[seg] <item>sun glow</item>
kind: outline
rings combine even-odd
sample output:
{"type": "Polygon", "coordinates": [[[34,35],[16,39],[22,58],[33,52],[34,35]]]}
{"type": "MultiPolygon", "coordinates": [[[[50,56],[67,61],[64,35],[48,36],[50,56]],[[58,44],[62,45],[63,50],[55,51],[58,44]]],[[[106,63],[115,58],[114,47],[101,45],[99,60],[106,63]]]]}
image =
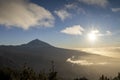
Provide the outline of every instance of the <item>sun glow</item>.
{"type": "Polygon", "coordinates": [[[96,40],[96,35],[93,33],[89,33],[88,36],[89,40],[94,41],[96,40]]]}
{"type": "Polygon", "coordinates": [[[97,38],[97,33],[100,31],[96,30],[94,30],[89,33],[88,34],[88,39],[91,41],[95,41],[97,38]]]}

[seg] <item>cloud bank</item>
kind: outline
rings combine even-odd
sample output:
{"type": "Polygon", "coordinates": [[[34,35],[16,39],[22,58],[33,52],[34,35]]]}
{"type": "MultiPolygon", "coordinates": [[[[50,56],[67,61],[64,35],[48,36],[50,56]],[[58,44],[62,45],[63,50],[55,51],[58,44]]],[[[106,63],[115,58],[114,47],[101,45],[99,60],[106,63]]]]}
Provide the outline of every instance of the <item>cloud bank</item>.
{"type": "Polygon", "coordinates": [[[13,27],[17,27],[27,30],[25,29],[30,29],[28,28],[37,26],[42,27],[40,26],[44,27],[52,27],[54,24],[54,18],[53,16],[49,11],[42,7],[36,4],[29,2],[27,1],[29,0],[0,0],[0,24],[10,27],[15,26],[13,27]]]}
{"type": "Polygon", "coordinates": [[[96,5],[102,7],[106,7],[108,4],[109,3],[108,0],[79,0],[77,1],[82,2],[86,4],[92,5],[96,5]]]}
{"type": "Polygon", "coordinates": [[[82,34],[84,30],[80,25],[75,25],[71,27],[66,27],[65,29],[61,30],[61,32],[66,34],[73,35],[82,35],[82,34]]]}
{"type": "Polygon", "coordinates": [[[95,48],[79,48],[76,50],[81,50],[82,51],[91,53],[96,54],[97,54],[110,57],[116,58],[120,58],[120,47],[110,47],[109,45],[109,47],[95,48]]]}

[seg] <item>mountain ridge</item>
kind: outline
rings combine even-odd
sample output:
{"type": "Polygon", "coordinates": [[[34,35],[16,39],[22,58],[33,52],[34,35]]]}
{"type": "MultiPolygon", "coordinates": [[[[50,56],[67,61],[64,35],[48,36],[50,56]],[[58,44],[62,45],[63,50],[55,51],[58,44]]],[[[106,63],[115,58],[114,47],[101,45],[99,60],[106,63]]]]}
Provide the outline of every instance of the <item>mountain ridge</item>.
{"type": "Polygon", "coordinates": [[[43,47],[53,47],[53,46],[45,42],[38,39],[35,39],[31,41],[26,44],[22,44],[21,46],[26,47],[36,48],[43,47]]]}

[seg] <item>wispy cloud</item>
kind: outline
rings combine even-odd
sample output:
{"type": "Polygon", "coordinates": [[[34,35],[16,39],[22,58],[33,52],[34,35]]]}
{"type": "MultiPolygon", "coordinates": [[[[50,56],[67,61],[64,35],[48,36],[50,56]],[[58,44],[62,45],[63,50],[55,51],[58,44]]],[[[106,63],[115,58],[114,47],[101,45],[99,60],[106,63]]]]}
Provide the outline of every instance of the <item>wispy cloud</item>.
{"type": "Polygon", "coordinates": [[[78,13],[79,15],[79,13],[86,14],[86,12],[83,8],[78,6],[80,4],[76,3],[68,3],[70,4],[65,4],[65,9],[68,10],[75,10],[77,14],[78,13]]]}
{"type": "Polygon", "coordinates": [[[59,9],[61,10],[57,10],[53,12],[63,21],[67,18],[70,18],[71,16],[71,15],[68,11],[64,9],[59,9]]]}
{"type": "Polygon", "coordinates": [[[82,34],[84,30],[84,28],[83,28],[79,25],[75,25],[73,26],[64,28],[66,29],[61,30],[61,32],[66,34],[73,35],[82,35],[82,34]]]}
{"type": "Polygon", "coordinates": [[[24,29],[29,29],[31,27],[35,27],[37,26],[42,27],[40,26],[45,27],[49,27],[54,26],[54,18],[52,14],[46,9],[45,8],[38,5],[30,2],[27,0],[0,0],[0,24],[7,25],[5,26],[12,27],[10,26],[18,27],[24,29]]]}
{"type": "Polygon", "coordinates": [[[68,9],[74,9],[78,8],[77,4],[75,3],[71,3],[69,4],[65,4],[65,8],[68,9]]]}
{"type": "Polygon", "coordinates": [[[115,12],[120,12],[120,8],[112,8],[112,11],[115,12]]]}
{"type": "Polygon", "coordinates": [[[69,58],[65,61],[72,63],[72,64],[76,64],[85,66],[98,65],[105,65],[109,63],[107,62],[92,62],[85,60],[73,60],[70,58],[69,58]]]}
{"type": "Polygon", "coordinates": [[[81,2],[91,5],[96,5],[102,7],[106,7],[108,4],[109,3],[108,0],[79,0],[77,1],[81,2]]]}
{"type": "Polygon", "coordinates": [[[112,32],[110,31],[106,31],[106,35],[112,35],[112,32]]]}
{"type": "Polygon", "coordinates": [[[93,65],[94,63],[86,61],[87,60],[71,60],[71,58],[67,59],[67,63],[68,62],[75,64],[86,65],[93,65]]]}
{"type": "Polygon", "coordinates": [[[96,35],[97,36],[108,36],[112,35],[112,32],[108,30],[106,31],[104,32],[106,33],[102,33],[98,30],[96,29],[94,30],[93,30],[89,33],[92,33],[96,35]]]}
{"type": "Polygon", "coordinates": [[[98,33],[98,36],[111,36],[112,34],[112,32],[108,30],[109,31],[107,31],[104,33],[98,33]]]}
{"type": "Polygon", "coordinates": [[[75,3],[72,3],[66,4],[60,9],[54,11],[54,12],[63,22],[65,19],[72,18],[73,14],[71,13],[73,10],[76,11],[77,15],[79,13],[86,14],[85,10],[82,8],[78,7],[78,5],[75,1],[75,3]]]}

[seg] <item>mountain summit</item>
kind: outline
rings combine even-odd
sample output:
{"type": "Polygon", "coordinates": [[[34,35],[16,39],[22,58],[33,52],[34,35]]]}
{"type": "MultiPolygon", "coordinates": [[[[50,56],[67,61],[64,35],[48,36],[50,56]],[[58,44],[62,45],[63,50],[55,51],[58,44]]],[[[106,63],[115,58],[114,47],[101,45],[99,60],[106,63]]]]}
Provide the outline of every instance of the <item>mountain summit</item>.
{"type": "Polygon", "coordinates": [[[21,46],[32,47],[33,49],[33,47],[37,48],[35,47],[54,47],[49,44],[38,39],[34,39],[36,40],[33,40],[27,43],[28,44],[24,44],[21,46]]]}

